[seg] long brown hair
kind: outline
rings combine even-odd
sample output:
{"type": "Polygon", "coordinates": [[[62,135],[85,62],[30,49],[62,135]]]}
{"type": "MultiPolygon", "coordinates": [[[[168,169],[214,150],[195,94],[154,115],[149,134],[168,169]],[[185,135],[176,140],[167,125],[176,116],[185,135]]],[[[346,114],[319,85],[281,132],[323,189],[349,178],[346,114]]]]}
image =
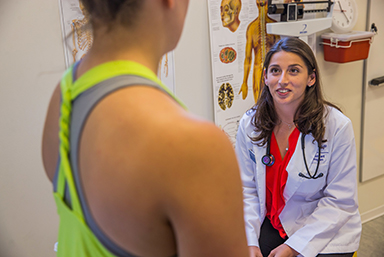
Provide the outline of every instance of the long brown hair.
{"type": "MultiPolygon", "coordinates": [[[[297,54],[304,62],[308,70],[308,75],[315,73],[316,80],[313,86],[306,86],[304,101],[303,99],[295,113],[294,120],[295,126],[304,134],[311,134],[318,143],[321,144],[325,132],[324,117],[326,110],[325,106],[332,106],[339,110],[337,106],[325,100],[322,92],[319,69],[313,52],[309,46],[303,41],[294,37],[287,37],[277,42],[266,55],[263,67],[263,71],[267,69],[274,54],[281,51],[297,54]]],[[[250,139],[259,146],[264,146],[267,142],[275,126],[281,123],[276,112],[272,96],[267,85],[265,86],[264,76],[261,76],[260,89],[259,97],[256,104],[252,109],[256,111],[252,119],[252,124],[255,128],[255,132],[259,135],[250,139]]]]}

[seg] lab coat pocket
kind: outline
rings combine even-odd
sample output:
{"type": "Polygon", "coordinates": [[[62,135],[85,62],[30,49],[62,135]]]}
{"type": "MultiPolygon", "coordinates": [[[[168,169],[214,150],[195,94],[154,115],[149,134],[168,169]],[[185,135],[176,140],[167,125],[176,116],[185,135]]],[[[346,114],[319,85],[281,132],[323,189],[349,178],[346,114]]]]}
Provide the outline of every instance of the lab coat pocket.
{"type": "MultiPolygon", "coordinates": [[[[306,178],[302,178],[302,182],[298,188],[296,192],[297,195],[301,195],[305,197],[306,198],[317,198],[314,196],[318,195],[319,196],[319,198],[323,191],[326,184],[326,181],[325,176],[321,176],[323,177],[317,177],[316,179],[310,178],[311,179],[306,178]]],[[[320,169],[319,172],[321,172],[320,169]]]]}
{"type": "MultiPolygon", "coordinates": [[[[317,172],[316,171],[317,165],[317,161],[313,162],[313,164],[309,168],[308,172],[305,168],[301,173],[305,176],[301,176],[301,182],[296,192],[297,194],[301,194],[303,196],[308,200],[314,200],[318,198],[322,197],[324,189],[326,185],[326,179],[328,172],[328,164],[324,161],[323,163],[320,158],[320,163],[317,172]]],[[[319,158],[317,154],[316,159],[319,158]]]]}

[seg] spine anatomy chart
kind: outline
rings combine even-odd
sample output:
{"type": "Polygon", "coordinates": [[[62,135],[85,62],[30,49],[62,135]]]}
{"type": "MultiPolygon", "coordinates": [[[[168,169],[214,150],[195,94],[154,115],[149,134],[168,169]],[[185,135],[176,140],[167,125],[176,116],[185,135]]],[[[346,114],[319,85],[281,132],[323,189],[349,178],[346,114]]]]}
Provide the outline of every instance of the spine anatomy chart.
{"type": "Polygon", "coordinates": [[[243,83],[239,92],[242,96],[243,100],[247,98],[248,90],[248,79],[251,68],[252,62],[252,54],[254,57],[252,82],[253,88],[253,96],[256,102],[258,97],[259,87],[264,59],[266,54],[276,41],[277,42],[280,38],[280,36],[267,34],[266,29],[266,23],[277,22],[268,16],[267,13],[268,9],[266,1],[256,1],[259,15],[255,20],[250,23],[247,29],[246,34],[246,46],[245,50],[244,71],[243,83]]]}

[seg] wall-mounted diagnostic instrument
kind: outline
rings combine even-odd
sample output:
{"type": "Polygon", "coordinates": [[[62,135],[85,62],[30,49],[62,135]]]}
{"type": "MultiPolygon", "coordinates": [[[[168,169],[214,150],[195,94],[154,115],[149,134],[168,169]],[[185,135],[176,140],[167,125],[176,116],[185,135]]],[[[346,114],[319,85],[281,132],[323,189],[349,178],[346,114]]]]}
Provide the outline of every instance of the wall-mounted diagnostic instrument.
{"type": "Polygon", "coordinates": [[[268,0],[268,14],[280,14],[280,22],[272,23],[267,24],[267,34],[275,34],[283,36],[293,36],[301,38],[304,41],[308,43],[308,36],[329,28],[332,26],[332,15],[334,4],[331,0],[325,1],[304,1],[306,2],[294,1],[291,3],[280,3],[280,1],[268,0]],[[305,13],[319,13],[323,12],[327,13],[326,17],[310,19],[303,19],[305,13]],[[308,5],[318,5],[325,6],[322,8],[312,8],[308,10],[304,7],[308,5]]]}

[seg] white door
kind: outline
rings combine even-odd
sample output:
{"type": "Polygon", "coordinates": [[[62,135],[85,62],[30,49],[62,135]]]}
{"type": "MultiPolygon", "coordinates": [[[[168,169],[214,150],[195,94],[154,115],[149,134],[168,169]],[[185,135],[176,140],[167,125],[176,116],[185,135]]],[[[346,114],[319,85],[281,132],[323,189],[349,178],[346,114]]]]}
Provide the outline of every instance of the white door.
{"type": "Polygon", "coordinates": [[[384,76],[384,15],[383,17],[384,4],[384,0],[371,0],[367,2],[370,3],[370,8],[368,8],[369,16],[369,25],[375,23],[378,29],[378,33],[374,38],[373,44],[371,44],[369,56],[366,62],[366,64],[365,98],[363,95],[363,106],[364,110],[362,118],[363,131],[362,144],[362,166],[361,181],[363,182],[381,175],[384,175],[384,83],[378,86],[374,86],[369,83],[374,79],[384,76]]]}

